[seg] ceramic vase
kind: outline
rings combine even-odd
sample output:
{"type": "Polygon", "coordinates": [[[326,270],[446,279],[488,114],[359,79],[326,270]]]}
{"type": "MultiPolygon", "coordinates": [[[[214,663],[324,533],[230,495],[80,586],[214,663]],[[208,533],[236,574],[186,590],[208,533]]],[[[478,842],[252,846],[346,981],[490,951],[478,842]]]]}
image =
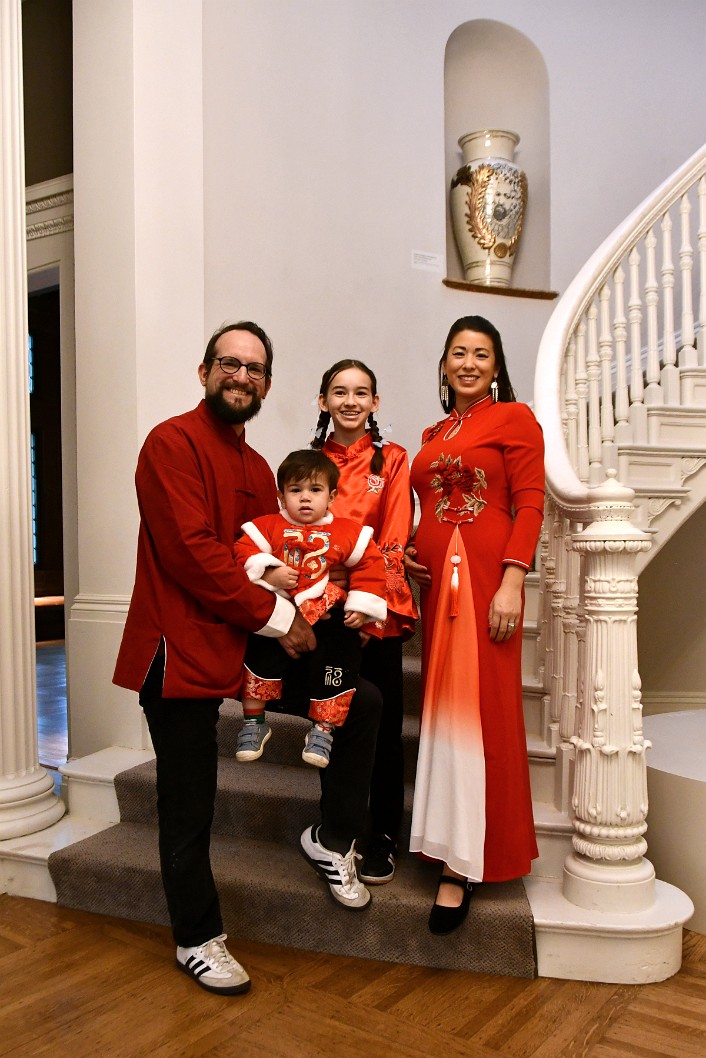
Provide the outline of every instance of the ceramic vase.
{"type": "Polygon", "coordinates": [[[458,141],[463,153],[464,163],[451,180],[450,203],[454,232],[467,282],[481,285],[505,287],[510,285],[513,264],[521,233],[527,197],[527,181],[525,173],[514,164],[513,159],[519,136],[513,132],[502,130],[482,130],[465,134],[458,141]]]}

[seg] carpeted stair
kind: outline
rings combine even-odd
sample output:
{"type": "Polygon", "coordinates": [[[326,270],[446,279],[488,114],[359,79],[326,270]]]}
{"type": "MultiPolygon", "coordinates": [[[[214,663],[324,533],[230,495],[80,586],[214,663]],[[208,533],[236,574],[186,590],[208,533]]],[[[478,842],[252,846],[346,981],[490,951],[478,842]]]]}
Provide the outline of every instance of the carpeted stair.
{"type": "MultiPolygon", "coordinates": [[[[300,760],[306,720],[270,713],[273,735],[261,761],[241,765],[234,760],[235,741],[243,718],[238,703],[225,702],[219,724],[219,783],[212,837],[212,863],[220,895],[226,931],[234,937],[343,954],[443,968],[531,977],[536,975],[532,916],[521,881],[476,887],[468,920],[452,937],[435,937],[427,931],[426,922],[438,880],[438,867],[402,852],[394,882],[372,888],[372,906],[361,914],[344,910],[334,903],[327,888],[300,854],[299,841],[302,830],[318,821],[319,773],[300,760]]],[[[121,823],[51,855],[49,865],[61,906],[162,924],[168,923],[158,864],[154,761],[119,774],[115,780],[121,823]]],[[[405,718],[406,806],[402,850],[408,837],[416,753],[419,670],[419,657],[407,656],[405,664],[410,715],[405,718]]]]}

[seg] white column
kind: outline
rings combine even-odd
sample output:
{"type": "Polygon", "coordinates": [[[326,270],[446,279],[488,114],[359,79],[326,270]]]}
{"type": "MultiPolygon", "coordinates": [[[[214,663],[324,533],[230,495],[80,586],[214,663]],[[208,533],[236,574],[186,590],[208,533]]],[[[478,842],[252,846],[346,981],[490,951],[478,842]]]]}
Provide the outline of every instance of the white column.
{"type": "Polygon", "coordinates": [[[2,241],[0,275],[0,552],[0,840],[43,830],[63,816],[64,804],[55,796],[53,778],[38,764],[37,745],[35,648],[33,624],[33,565],[31,536],[30,445],[27,355],[27,314],[21,40],[21,0],[0,0],[0,232],[2,241]]]}
{"type": "Polygon", "coordinates": [[[573,852],[567,858],[564,870],[564,896],[579,906],[599,911],[636,912],[650,908],[655,898],[653,866],[644,858],[647,805],[645,749],[649,746],[643,736],[636,630],[637,596],[636,556],[651,546],[650,538],[631,524],[634,492],[615,481],[615,471],[609,471],[606,483],[591,490],[594,520],[573,538],[573,549],[585,555],[585,608],[586,626],[585,681],[580,709],[578,733],[571,738],[576,752],[573,799],[574,821],[573,852]]]}
{"type": "MultiPolygon", "coordinates": [[[[134,577],[138,519],[134,475],[139,449],[148,431],[158,422],[194,407],[202,395],[196,372],[206,341],[204,318],[203,66],[202,0],[73,0],[74,66],[74,243],[75,247],[78,540],[78,593],[71,606],[68,628],[71,754],[78,758],[111,746],[141,750],[150,743],[136,695],[111,683],[134,577]]],[[[238,294],[234,289],[232,310],[239,311],[238,294]]],[[[223,317],[208,322],[213,330],[223,317]]]]}

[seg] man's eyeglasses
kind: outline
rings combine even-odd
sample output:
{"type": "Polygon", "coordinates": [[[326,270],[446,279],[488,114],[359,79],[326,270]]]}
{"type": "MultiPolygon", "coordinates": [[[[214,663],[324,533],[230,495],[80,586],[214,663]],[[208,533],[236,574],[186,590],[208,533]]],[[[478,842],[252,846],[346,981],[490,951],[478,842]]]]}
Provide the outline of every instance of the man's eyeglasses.
{"type": "Polygon", "coordinates": [[[248,376],[254,380],[261,380],[267,376],[267,366],[257,362],[251,362],[246,364],[234,357],[227,357],[214,357],[212,362],[216,362],[222,371],[228,375],[235,375],[243,366],[246,370],[248,376]]]}

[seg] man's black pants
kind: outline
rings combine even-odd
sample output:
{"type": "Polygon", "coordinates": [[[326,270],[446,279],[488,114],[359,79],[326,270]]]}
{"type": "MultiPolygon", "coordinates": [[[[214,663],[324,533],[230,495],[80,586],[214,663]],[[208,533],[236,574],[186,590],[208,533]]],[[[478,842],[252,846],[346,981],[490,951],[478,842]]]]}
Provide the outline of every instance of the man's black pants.
{"type": "MultiPolygon", "coordinates": [[[[161,873],[175,942],[182,947],[196,946],[223,932],[219,901],[211,869],[209,850],[217,781],[217,725],[221,699],[166,699],[162,697],[164,657],[156,656],[139,695],[155,749],[157,770],[157,800],[161,873]]],[[[335,731],[329,767],[320,770],[321,792],[320,843],[332,850],[345,853],[366,828],[368,797],[381,709],[381,693],[371,684],[360,678],[345,724],[335,731]]],[[[296,665],[285,683],[283,701],[269,704],[283,712],[306,716],[309,708],[305,679],[298,676],[296,665]]]]}

